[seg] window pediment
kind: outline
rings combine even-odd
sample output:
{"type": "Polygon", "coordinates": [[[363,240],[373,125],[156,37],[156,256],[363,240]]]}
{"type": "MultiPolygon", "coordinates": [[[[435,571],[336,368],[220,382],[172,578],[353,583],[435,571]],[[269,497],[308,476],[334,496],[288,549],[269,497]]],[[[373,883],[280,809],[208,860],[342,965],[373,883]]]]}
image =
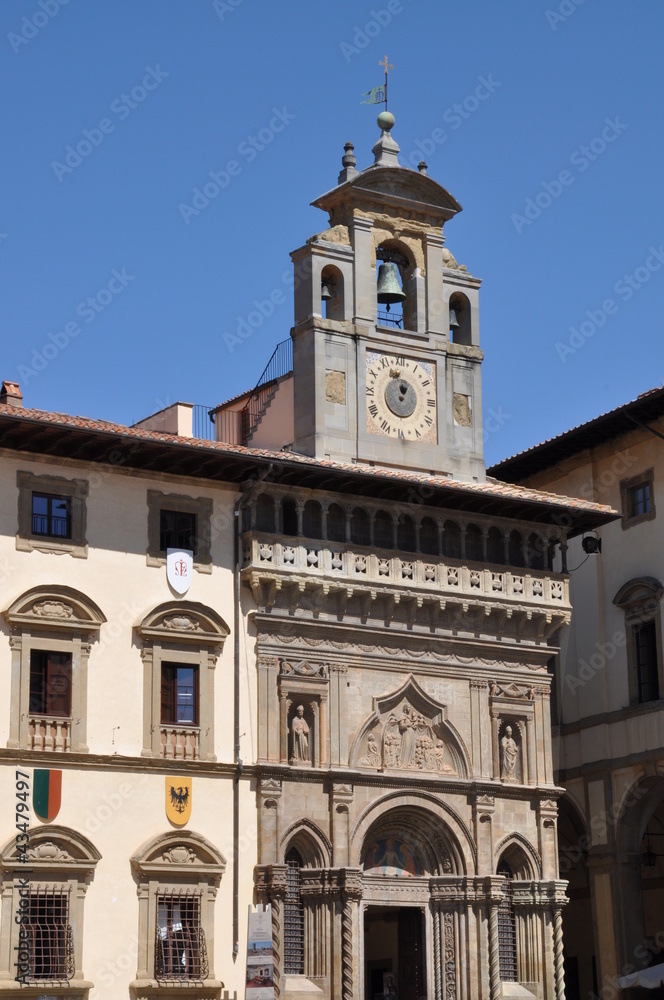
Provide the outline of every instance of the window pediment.
{"type": "Polygon", "coordinates": [[[652,577],[642,577],[632,579],[622,586],[613,599],[613,605],[627,611],[644,604],[652,604],[659,603],[664,593],[664,588],[658,579],[652,577]]]}
{"type": "Polygon", "coordinates": [[[157,875],[165,879],[169,879],[182,876],[197,877],[203,875],[216,882],[220,880],[226,868],[226,859],[208,840],[199,834],[189,831],[175,831],[146,841],[131,858],[131,865],[135,872],[144,878],[153,878],[157,875]]]}
{"type": "MultiPolygon", "coordinates": [[[[92,875],[101,855],[91,842],[79,832],[62,826],[49,825],[30,830],[30,839],[27,855],[29,866],[33,874],[42,873],[52,876],[56,872],[65,870],[87,878],[92,875]]],[[[0,856],[1,867],[9,872],[24,871],[26,867],[25,861],[18,858],[16,839],[12,839],[5,847],[0,856]]]]}
{"type": "Polygon", "coordinates": [[[89,598],[73,588],[61,586],[40,586],[27,591],[11,605],[5,614],[10,624],[44,628],[56,628],[73,632],[96,632],[107,619],[98,606],[89,598]]]}
{"type": "Polygon", "coordinates": [[[211,609],[201,604],[193,602],[167,602],[152,610],[136,628],[144,639],[158,639],[162,642],[189,642],[198,645],[222,645],[230,631],[224,620],[211,609]]]}

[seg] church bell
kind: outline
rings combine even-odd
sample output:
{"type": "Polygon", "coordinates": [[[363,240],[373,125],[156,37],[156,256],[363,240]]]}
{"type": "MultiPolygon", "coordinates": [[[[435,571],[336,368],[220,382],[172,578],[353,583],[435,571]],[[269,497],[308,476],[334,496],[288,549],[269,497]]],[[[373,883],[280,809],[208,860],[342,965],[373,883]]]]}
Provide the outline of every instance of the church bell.
{"type": "Polygon", "coordinates": [[[397,265],[392,262],[385,262],[380,265],[378,273],[377,284],[377,302],[381,304],[386,304],[388,312],[392,303],[402,302],[407,297],[402,290],[400,285],[397,265]]]}
{"type": "Polygon", "coordinates": [[[460,323],[459,323],[456,311],[454,308],[450,308],[449,313],[449,326],[450,330],[456,330],[460,328],[460,323]]]}

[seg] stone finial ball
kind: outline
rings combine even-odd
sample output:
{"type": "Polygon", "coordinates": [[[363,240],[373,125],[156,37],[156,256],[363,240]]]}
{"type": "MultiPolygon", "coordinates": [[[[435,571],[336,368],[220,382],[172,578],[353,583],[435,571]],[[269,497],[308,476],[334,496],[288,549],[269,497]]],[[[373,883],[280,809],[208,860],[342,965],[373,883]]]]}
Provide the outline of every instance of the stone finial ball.
{"type": "Polygon", "coordinates": [[[395,123],[395,119],[391,112],[383,111],[377,116],[377,123],[381,130],[390,131],[395,123]]]}

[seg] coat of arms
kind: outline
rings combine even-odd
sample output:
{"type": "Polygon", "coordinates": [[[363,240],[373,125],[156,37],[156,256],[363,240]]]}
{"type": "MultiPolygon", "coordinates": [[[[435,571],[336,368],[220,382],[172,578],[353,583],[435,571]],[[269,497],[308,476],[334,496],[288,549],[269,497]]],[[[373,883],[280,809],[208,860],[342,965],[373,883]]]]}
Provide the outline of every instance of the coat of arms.
{"type": "Polygon", "coordinates": [[[167,560],[166,565],[168,582],[174,591],[179,594],[185,594],[188,590],[191,583],[193,571],[193,552],[190,550],[168,548],[167,551],[167,560]]]}

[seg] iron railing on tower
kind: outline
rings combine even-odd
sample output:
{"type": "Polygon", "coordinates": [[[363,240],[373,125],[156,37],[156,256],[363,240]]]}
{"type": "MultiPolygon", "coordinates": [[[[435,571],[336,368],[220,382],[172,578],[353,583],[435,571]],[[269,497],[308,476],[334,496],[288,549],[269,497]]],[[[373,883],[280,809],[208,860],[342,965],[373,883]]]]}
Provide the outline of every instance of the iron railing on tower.
{"type": "Polygon", "coordinates": [[[250,395],[242,411],[242,443],[246,444],[256,427],[263,414],[266,405],[276,390],[276,382],[293,371],[293,352],[292,339],[288,338],[277,345],[254,389],[250,395]]]}

